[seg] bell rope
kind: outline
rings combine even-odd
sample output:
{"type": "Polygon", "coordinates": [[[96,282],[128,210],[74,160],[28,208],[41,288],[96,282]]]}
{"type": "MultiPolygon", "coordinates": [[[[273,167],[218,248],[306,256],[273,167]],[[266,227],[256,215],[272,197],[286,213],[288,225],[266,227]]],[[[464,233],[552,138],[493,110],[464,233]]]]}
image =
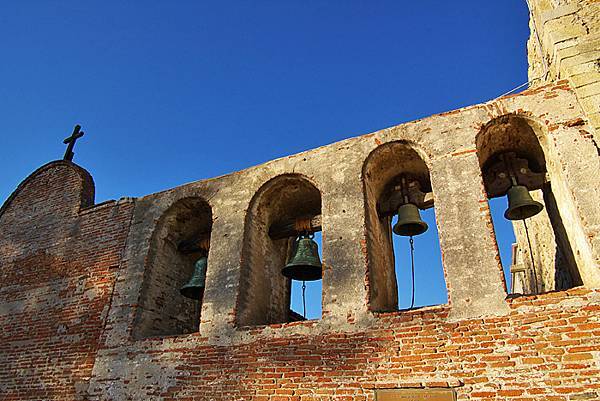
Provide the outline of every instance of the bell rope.
{"type": "Polygon", "coordinates": [[[305,281],[303,281],[302,286],[302,292],[303,310],[303,316],[306,320],[306,300],[305,296],[306,286],[305,281]]]}
{"type": "Polygon", "coordinates": [[[414,242],[413,237],[411,234],[409,241],[410,245],[411,263],[412,286],[412,290],[411,303],[410,309],[413,309],[415,300],[415,274],[414,253],[414,242]]]}

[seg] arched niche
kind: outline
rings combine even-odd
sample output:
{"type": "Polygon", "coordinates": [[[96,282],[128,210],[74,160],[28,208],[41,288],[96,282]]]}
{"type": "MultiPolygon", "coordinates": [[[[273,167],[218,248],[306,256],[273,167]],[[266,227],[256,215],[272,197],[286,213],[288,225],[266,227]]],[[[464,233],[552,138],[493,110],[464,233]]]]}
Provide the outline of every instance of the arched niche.
{"type": "MultiPolygon", "coordinates": [[[[494,119],[486,124],[477,135],[476,140],[477,153],[488,199],[505,198],[508,190],[513,183],[512,175],[517,183],[528,188],[533,199],[543,204],[544,208],[539,214],[524,221],[511,221],[517,243],[512,245],[510,273],[512,284],[509,291],[519,293],[538,293],[564,289],[583,284],[575,260],[573,247],[565,229],[565,223],[561,215],[561,209],[573,207],[566,202],[560,203],[555,196],[552,186],[559,181],[555,163],[550,163],[547,158],[548,145],[544,130],[536,122],[522,116],[514,115],[506,115],[494,119]],[[527,240],[525,225],[527,225],[530,241],[527,240]]],[[[506,229],[500,228],[497,215],[493,222],[497,235],[506,235],[506,229]]],[[[506,209],[506,199],[498,204],[506,209]]]]}
{"type": "Polygon", "coordinates": [[[268,233],[271,227],[285,221],[314,217],[321,215],[321,192],[304,176],[297,174],[286,174],[271,179],[260,188],[251,200],[245,220],[245,232],[242,252],[240,290],[237,303],[237,324],[241,326],[261,325],[286,322],[294,320],[290,311],[290,280],[281,274],[281,270],[291,253],[294,236],[274,240],[268,233]]]}
{"type": "MultiPolygon", "coordinates": [[[[192,245],[201,241],[209,241],[212,227],[212,213],[210,205],[201,197],[189,197],[178,200],[165,211],[158,221],[151,238],[150,246],[146,262],[145,271],[136,319],[135,330],[135,338],[142,338],[190,333],[198,331],[202,301],[186,298],[180,294],[180,289],[190,278],[194,269],[194,264],[204,251],[192,245]]],[[[207,267],[210,269],[210,259],[207,267]]]]}
{"type": "MultiPolygon", "coordinates": [[[[368,156],[363,166],[363,179],[366,213],[367,266],[368,270],[369,308],[374,311],[391,311],[398,310],[398,284],[396,275],[392,223],[399,206],[407,200],[402,196],[401,185],[405,185],[409,201],[417,205],[422,210],[433,208],[433,196],[429,170],[422,153],[413,144],[403,141],[396,141],[379,146],[368,156]]],[[[439,249],[439,239],[435,238],[435,245],[439,249]]],[[[432,266],[421,266],[421,268],[432,268],[432,266]]]]}

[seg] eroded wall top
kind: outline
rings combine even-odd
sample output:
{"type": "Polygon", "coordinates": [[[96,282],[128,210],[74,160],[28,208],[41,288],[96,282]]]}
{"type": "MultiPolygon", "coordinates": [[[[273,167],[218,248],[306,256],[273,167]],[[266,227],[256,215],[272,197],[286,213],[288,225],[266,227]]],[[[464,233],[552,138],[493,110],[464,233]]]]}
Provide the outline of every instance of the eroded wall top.
{"type": "Polygon", "coordinates": [[[600,126],[600,2],[593,0],[528,0],[531,7],[533,17],[530,21],[531,36],[528,43],[529,79],[533,81],[533,86],[563,79],[568,79],[595,131],[596,137],[600,126]]]}

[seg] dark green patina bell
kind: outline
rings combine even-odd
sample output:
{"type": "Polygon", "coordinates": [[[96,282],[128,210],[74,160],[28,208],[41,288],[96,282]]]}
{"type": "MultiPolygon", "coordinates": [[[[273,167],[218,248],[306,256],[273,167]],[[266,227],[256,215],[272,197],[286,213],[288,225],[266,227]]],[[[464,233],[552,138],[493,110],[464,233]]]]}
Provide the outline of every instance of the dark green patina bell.
{"type": "Polygon", "coordinates": [[[196,300],[200,300],[203,294],[205,286],[206,273],[207,265],[207,256],[202,256],[195,262],[193,274],[189,280],[185,285],[180,288],[180,294],[188,298],[196,300]]]}
{"type": "Polygon", "coordinates": [[[297,239],[294,253],[292,257],[282,270],[282,274],[290,279],[302,281],[312,281],[322,279],[322,266],[319,255],[317,243],[309,236],[303,235],[297,239]]]}
{"type": "Polygon", "coordinates": [[[428,230],[428,225],[421,219],[419,210],[417,206],[411,203],[405,203],[398,208],[398,219],[393,228],[394,233],[401,236],[415,236],[423,233],[428,230]]]}
{"type": "Polygon", "coordinates": [[[543,205],[532,198],[527,188],[522,185],[514,185],[509,189],[507,194],[508,200],[508,207],[504,214],[504,217],[509,220],[523,220],[538,214],[543,209],[543,205]]]}

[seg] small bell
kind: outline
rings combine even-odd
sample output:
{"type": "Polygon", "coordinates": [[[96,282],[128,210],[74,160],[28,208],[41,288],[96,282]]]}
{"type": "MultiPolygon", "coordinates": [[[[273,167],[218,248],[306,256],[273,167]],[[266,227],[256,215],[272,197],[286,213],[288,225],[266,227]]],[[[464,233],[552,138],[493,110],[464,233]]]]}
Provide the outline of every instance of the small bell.
{"type": "Polygon", "coordinates": [[[205,286],[206,273],[207,265],[207,256],[202,256],[195,262],[193,274],[189,280],[185,285],[180,288],[180,293],[185,297],[196,300],[200,300],[202,298],[205,286]]]}
{"type": "Polygon", "coordinates": [[[509,220],[523,220],[538,214],[543,209],[543,205],[532,198],[526,186],[520,185],[514,185],[509,189],[507,194],[508,200],[508,207],[504,214],[504,217],[509,220]]]}
{"type": "Polygon", "coordinates": [[[312,281],[322,279],[322,266],[318,252],[318,245],[312,238],[306,235],[301,235],[296,241],[294,254],[290,260],[282,269],[282,274],[290,279],[302,281],[312,281]]]}
{"type": "Polygon", "coordinates": [[[423,233],[428,230],[428,225],[421,219],[419,210],[417,206],[411,203],[405,203],[398,208],[398,219],[393,228],[394,233],[401,236],[415,236],[423,233]]]}

